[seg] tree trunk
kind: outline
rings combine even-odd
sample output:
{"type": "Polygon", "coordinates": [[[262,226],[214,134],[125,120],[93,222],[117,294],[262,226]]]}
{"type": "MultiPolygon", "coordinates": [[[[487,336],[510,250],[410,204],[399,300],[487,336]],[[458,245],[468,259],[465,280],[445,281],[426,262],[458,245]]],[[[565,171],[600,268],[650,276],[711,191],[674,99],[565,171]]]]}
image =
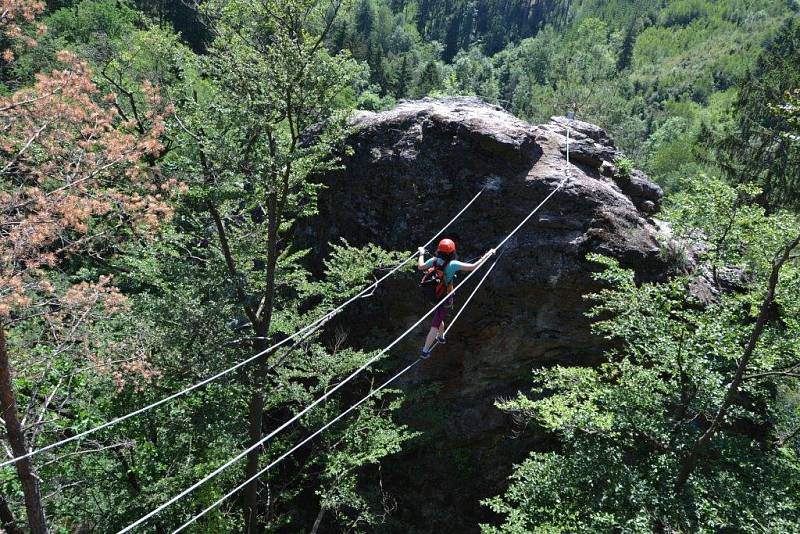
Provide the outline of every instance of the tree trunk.
{"type": "Polygon", "coordinates": [[[22,534],[21,530],[17,528],[14,516],[4,496],[0,495],[0,532],[6,532],[9,534],[22,534]]]}
{"type": "MultiPolygon", "coordinates": [[[[285,178],[281,194],[271,193],[267,201],[267,216],[269,217],[267,233],[267,286],[260,309],[256,311],[260,321],[253,325],[256,333],[258,352],[264,351],[268,344],[269,329],[272,322],[272,309],[275,303],[275,278],[278,262],[278,232],[280,228],[284,204],[288,194],[288,173],[285,178]]],[[[268,367],[267,354],[257,360],[253,375],[255,379],[253,394],[250,398],[250,411],[249,416],[251,445],[261,439],[264,414],[264,394],[261,389],[267,378],[268,367]]],[[[257,534],[258,521],[256,521],[258,509],[258,480],[254,480],[244,489],[245,497],[245,534],[257,534]]],[[[253,477],[257,473],[261,448],[257,448],[247,455],[247,466],[244,473],[247,478],[253,477]]]]}
{"type": "Polygon", "coordinates": [[[325,508],[321,507],[310,532],[310,534],[317,534],[319,528],[322,522],[323,518],[325,514],[325,508]]]}
{"type": "MultiPolygon", "coordinates": [[[[27,453],[24,434],[19,421],[8,356],[6,348],[4,328],[0,325],[0,408],[6,427],[9,443],[15,457],[21,456],[27,453]]],[[[30,457],[15,462],[17,473],[23,488],[26,512],[30,528],[32,534],[46,534],[47,530],[44,510],[42,503],[38,479],[34,472],[30,457]]]]}
{"type": "Polygon", "coordinates": [[[702,436],[696,440],[692,448],[682,463],[677,476],[675,484],[677,488],[681,488],[689,479],[699,459],[702,452],[718,432],[729,409],[738,394],[746,369],[763,333],[774,301],[782,267],[788,261],[793,250],[800,245],[800,235],[782,250],[780,256],[774,260],[768,283],[767,292],[762,302],[758,316],[732,380],[710,426],[702,436]]]}
{"type": "MultiPolygon", "coordinates": [[[[261,439],[264,407],[264,396],[259,389],[261,385],[257,383],[253,384],[256,389],[250,398],[248,414],[248,433],[250,444],[255,443],[261,439]]],[[[255,479],[243,489],[244,497],[244,508],[245,534],[256,534],[258,530],[258,480],[255,479]]],[[[248,453],[245,471],[246,480],[255,475],[259,471],[260,447],[248,453]]],[[[261,352],[267,345],[267,340],[259,339],[256,345],[256,351],[261,352]]],[[[265,338],[266,335],[257,334],[259,338],[265,338]]],[[[260,368],[263,364],[260,360],[257,364],[260,368]]],[[[257,371],[256,375],[263,374],[257,371]]]]}
{"type": "MultiPolygon", "coordinates": [[[[278,196],[273,193],[268,200],[267,269],[267,290],[260,310],[256,310],[256,314],[260,315],[259,322],[253,325],[257,340],[255,345],[258,353],[268,347],[268,338],[274,304],[276,268],[278,255],[278,233],[281,215],[278,196]]],[[[265,399],[261,388],[266,380],[268,368],[266,364],[267,355],[256,360],[254,374],[254,391],[250,398],[248,418],[250,445],[262,440],[262,427],[265,399]]],[[[244,488],[244,506],[245,534],[258,534],[258,480],[256,479],[244,488]]],[[[248,453],[245,474],[246,479],[253,477],[259,472],[260,447],[248,453]]]]}

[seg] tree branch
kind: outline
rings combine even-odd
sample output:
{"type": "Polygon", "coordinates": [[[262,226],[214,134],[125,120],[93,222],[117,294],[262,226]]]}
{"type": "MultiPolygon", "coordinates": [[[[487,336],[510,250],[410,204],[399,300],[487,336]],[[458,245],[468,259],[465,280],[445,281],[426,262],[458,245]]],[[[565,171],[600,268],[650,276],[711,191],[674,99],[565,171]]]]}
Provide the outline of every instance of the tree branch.
{"type": "MultiPolygon", "coordinates": [[[[133,93],[125,88],[119,83],[106,74],[106,69],[110,66],[107,63],[102,70],[100,75],[126,96],[137,124],[137,129],[141,134],[145,134],[145,129],[140,117],[133,93]]],[[[118,100],[115,98],[115,107],[123,118],[123,119],[127,120],[126,115],[119,104],[118,100]]]]}
{"type": "Polygon", "coordinates": [[[42,133],[49,125],[49,122],[45,122],[29,139],[27,142],[17,154],[0,170],[0,175],[5,174],[19,159],[30,147],[38,138],[42,133]]]}
{"type": "Polygon", "coordinates": [[[696,440],[683,462],[676,478],[676,487],[680,488],[688,481],[704,448],[709,444],[718,431],[730,407],[733,403],[743,380],[744,374],[765,328],[774,299],[780,276],[781,267],[788,261],[792,252],[800,243],[800,234],[791,242],[785,246],[773,263],[768,283],[767,292],[762,303],[755,325],[750,335],[732,381],[729,385],[722,402],[710,426],[702,436],[696,440]]]}
{"type": "Polygon", "coordinates": [[[0,526],[0,530],[3,530],[9,534],[22,534],[22,532],[16,525],[16,520],[6,500],[4,495],[0,494],[0,526]]]}
{"type": "Polygon", "coordinates": [[[238,270],[231,252],[225,227],[217,208],[209,201],[207,204],[207,208],[214,222],[229,275],[232,279],[236,290],[237,297],[248,318],[254,326],[258,324],[258,318],[252,308],[248,303],[246,294],[240,280],[238,270]]]}
{"type": "Polygon", "coordinates": [[[800,426],[799,426],[785,436],[779,439],[776,443],[778,447],[783,447],[791,440],[800,434],[800,426]]]}
{"type": "Polygon", "coordinates": [[[800,377],[800,374],[796,372],[800,367],[800,362],[796,363],[797,364],[792,365],[787,368],[782,370],[778,370],[768,371],[743,376],[743,380],[748,380],[761,378],[773,376],[794,377],[795,378],[800,377]]]}
{"type": "Polygon", "coordinates": [[[0,112],[8,111],[28,104],[33,103],[46,98],[54,95],[58,93],[62,88],[59,88],[53,91],[27,100],[16,102],[12,102],[4,106],[0,107],[0,112]]]}
{"type": "Polygon", "coordinates": [[[58,463],[68,458],[78,456],[89,454],[97,453],[112,449],[127,448],[134,446],[130,440],[90,449],[85,449],[67,453],[61,456],[57,457],[42,464],[43,467],[56,463],[58,463]]]}

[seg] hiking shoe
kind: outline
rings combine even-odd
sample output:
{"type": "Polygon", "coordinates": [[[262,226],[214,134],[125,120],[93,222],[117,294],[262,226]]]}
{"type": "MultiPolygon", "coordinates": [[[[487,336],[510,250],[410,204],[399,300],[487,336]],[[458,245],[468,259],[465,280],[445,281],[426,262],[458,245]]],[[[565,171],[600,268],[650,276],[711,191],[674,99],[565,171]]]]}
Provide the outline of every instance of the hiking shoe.
{"type": "Polygon", "coordinates": [[[423,348],[421,351],[420,356],[421,359],[426,359],[430,356],[431,352],[431,350],[427,350],[423,348]]]}
{"type": "Polygon", "coordinates": [[[444,345],[446,342],[445,336],[443,335],[437,335],[436,340],[439,344],[444,345]]]}

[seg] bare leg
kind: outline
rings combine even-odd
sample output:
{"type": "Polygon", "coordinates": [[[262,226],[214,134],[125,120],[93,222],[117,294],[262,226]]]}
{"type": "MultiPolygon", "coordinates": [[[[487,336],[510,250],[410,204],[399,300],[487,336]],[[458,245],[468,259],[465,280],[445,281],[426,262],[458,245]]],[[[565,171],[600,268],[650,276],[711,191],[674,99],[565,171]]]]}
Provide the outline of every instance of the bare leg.
{"type": "Polygon", "coordinates": [[[429,351],[434,342],[439,331],[439,328],[432,327],[429,332],[425,341],[424,350],[429,351]]]}

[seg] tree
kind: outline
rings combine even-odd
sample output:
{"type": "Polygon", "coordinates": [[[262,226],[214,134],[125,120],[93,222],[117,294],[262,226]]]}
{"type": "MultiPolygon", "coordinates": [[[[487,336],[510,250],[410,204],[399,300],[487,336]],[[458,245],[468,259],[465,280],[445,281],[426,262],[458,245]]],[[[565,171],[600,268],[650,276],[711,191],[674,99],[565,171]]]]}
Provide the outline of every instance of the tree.
{"type": "Polygon", "coordinates": [[[800,21],[793,17],[785,25],[761,55],[753,69],[743,81],[735,107],[735,124],[730,130],[715,140],[713,146],[719,151],[715,161],[737,182],[754,182],[763,189],[763,202],[771,208],[788,207],[800,208],[800,151],[797,145],[789,142],[785,134],[792,129],[785,116],[775,112],[774,107],[784,103],[785,93],[800,86],[800,21]]]}
{"type": "MultiPolygon", "coordinates": [[[[3,0],[0,4],[0,47],[0,65],[12,62],[15,58],[14,49],[23,46],[31,47],[36,45],[36,40],[31,34],[31,29],[37,16],[43,12],[46,7],[44,3],[38,0],[3,0]]],[[[40,35],[46,31],[46,27],[39,25],[34,30],[40,35]]]]}
{"type": "Polygon", "coordinates": [[[476,46],[468,51],[460,51],[453,60],[452,75],[447,91],[451,93],[477,95],[493,103],[497,102],[499,94],[499,86],[495,77],[493,65],[480,51],[476,46]]]}
{"type": "MultiPolygon", "coordinates": [[[[101,95],[91,78],[92,70],[70,52],[58,54],[63,69],[39,75],[35,86],[0,100],[0,113],[4,126],[0,134],[0,236],[0,392],[8,439],[14,456],[24,455],[35,444],[55,392],[36,410],[41,413],[32,427],[22,428],[11,368],[24,369],[27,380],[40,381],[40,365],[34,365],[27,353],[11,354],[5,332],[21,332],[38,324],[47,334],[37,342],[49,342],[55,356],[65,352],[73,357],[84,357],[84,351],[95,366],[103,364],[100,350],[91,350],[79,333],[97,309],[111,315],[120,311],[125,301],[106,277],[96,282],[65,283],[58,270],[76,253],[111,243],[128,232],[148,236],[171,211],[166,199],[178,183],[163,180],[147,163],[160,154],[164,106],[155,86],[144,87],[149,107],[146,114],[125,120],[111,103],[116,95],[101,95]]],[[[29,458],[16,463],[17,475],[22,485],[30,529],[37,533],[47,531],[38,480],[29,458]]]]}
{"type": "Polygon", "coordinates": [[[416,86],[416,90],[417,96],[428,96],[431,92],[441,89],[443,80],[442,69],[440,62],[434,60],[430,60],[421,71],[416,86]]]}
{"type": "Polygon", "coordinates": [[[364,40],[368,40],[370,37],[374,29],[376,21],[376,8],[373,0],[360,0],[356,8],[355,19],[355,28],[357,32],[359,32],[364,40]]]}
{"type": "Polygon", "coordinates": [[[447,25],[447,30],[443,41],[444,45],[443,59],[448,62],[452,61],[454,57],[460,49],[460,40],[462,36],[462,28],[461,30],[463,14],[460,12],[454,12],[449,18],[447,25]]]}
{"type": "MultiPolygon", "coordinates": [[[[309,283],[310,275],[302,263],[307,251],[294,249],[292,230],[296,219],[315,213],[317,186],[311,178],[337,166],[346,114],[336,109],[341,95],[348,92],[360,68],[346,53],[330,54],[324,44],[341,4],[312,0],[238,0],[231,2],[210,2],[206,7],[213,16],[215,37],[201,70],[207,73],[207,83],[199,84],[191,100],[179,112],[181,158],[178,167],[191,183],[190,204],[202,220],[197,229],[212,228],[221,263],[210,262],[209,272],[228,293],[239,312],[235,322],[241,334],[247,332],[242,350],[262,352],[278,339],[300,328],[307,317],[323,313],[334,294],[321,295],[323,285],[309,283]]],[[[271,414],[284,413],[294,404],[306,404],[335,377],[360,365],[367,356],[359,352],[325,347],[307,340],[293,355],[268,353],[255,362],[248,378],[246,432],[248,444],[262,440],[264,423],[271,414]],[[271,393],[271,386],[294,394],[271,393]]],[[[265,483],[255,480],[244,489],[242,504],[245,532],[260,532],[262,522],[286,521],[288,516],[273,516],[276,497],[267,508],[259,495],[265,483]]],[[[381,409],[370,419],[383,422],[382,442],[368,442],[386,453],[394,450],[404,434],[395,430],[381,409]]],[[[317,477],[340,482],[323,494],[329,496],[351,485],[355,467],[349,463],[342,469],[332,469],[317,477]]],[[[276,448],[264,447],[249,453],[244,476],[251,479],[260,469],[262,453],[275,454],[276,448]]],[[[357,505],[323,498],[321,512],[357,505]]],[[[372,462],[372,451],[359,461],[372,462]]]]}
{"type": "Polygon", "coordinates": [[[408,94],[411,83],[413,81],[412,74],[407,55],[403,55],[400,66],[395,75],[395,84],[394,96],[398,98],[405,98],[408,94]]]}
{"type": "Polygon", "coordinates": [[[624,36],[617,62],[617,71],[625,71],[631,64],[633,53],[633,49],[638,31],[638,29],[635,24],[631,24],[625,29],[624,36]]]}
{"type": "MultiPolygon", "coordinates": [[[[800,241],[800,224],[788,213],[769,215],[752,203],[754,190],[732,188],[719,179],[704,179],[691,182],[689,189],[673,198],[669,214],[682,240],[701,232],[709,239],[696,269],[667,282],[637,284],[634,273],[603,257],[593,257],[604,269],[597,277],[609,287],[592,296],[596,332],[617,345],[607,353],[608,361],[596,368],[557,367],[535,371],[534,394],[499,404],[526,424],[536,425],[551,433],[559,444],[550,451],[532,453],[513,473],[507,493],[486,503],[505,518],[500,528],[484,527],[485,532],[636,531],[692,531],[730,527],[747,532],[797,530],[800,520],[797,510],[797,482],[792,475],[798,464],[796,392],[800,386],[800,352],[792,340],[797,338],[800,312],[796,299],[800,277],[796,256],[800,241]],[[724,265],[730,278],[716,286],[717,299],[701,302],[691,296],[702,270],[724,265]],[[736,291],[722,289],[734,283],[736,291]]],[[[679,244],[672,244],[668,253],[680,268],[690,267],[679,244]]]]}
{"type": "Polygon", "coordinates": [[[175,32],[179,33],[185,42],[189,44],[194,51],[204,52],[207,42],[210,38],[207,28],[198,17],[198,14],[189,1],[151,0],[133,0],[134,4],[144,12],[151,15],[159,21],[162,26],[168,21],[175,32]]]}

